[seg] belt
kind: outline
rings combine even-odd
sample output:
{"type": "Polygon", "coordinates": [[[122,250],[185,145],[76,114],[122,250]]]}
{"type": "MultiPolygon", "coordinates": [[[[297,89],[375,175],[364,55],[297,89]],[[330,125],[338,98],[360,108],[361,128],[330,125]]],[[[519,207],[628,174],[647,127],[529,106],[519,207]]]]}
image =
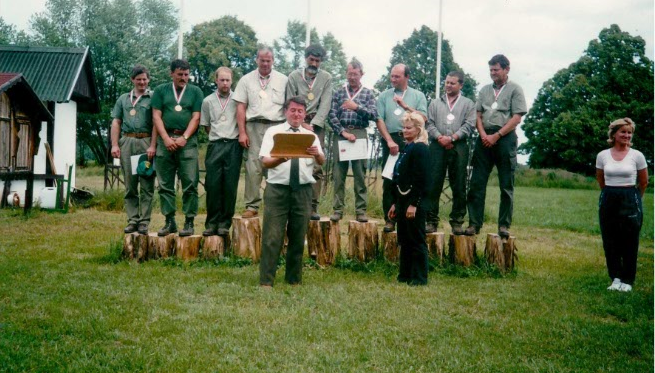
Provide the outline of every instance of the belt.
{"type": "Polygon", "coordinates": [[[316,113],[306,114],[304,121],[307,123],[308,123],[312,122],[310,121],[313,120],[316,115],[316,113]]]}
{"type": "Polygon", "coordinates": [[[222,142],[226,143],[229,142],[238,141],[238,138],[234,139],[226,138],[218,138],[220,139],[212,140],[211,139],[210,143],[222,142]]]}
{"type": "Polygon", "coordinates": [[[182,136],[184,135],[184,131],[175,129],[171,130],[167,130],[167,133],[170,135],[182,136]]]}
{"type": "Polygon", "coordinates": [[[285,120],[281,120],[275,121],[264,119],[253,119],[251,120],[246,121],[249,122],[255,122],[265,124],[280,124],[285,122],[285,120]]]}
{"type": "Polygon", "coordinates": [[[364,129],[368,127],[369,126],[364,127],[351,125],[348,125],[343,127],[350,130],[357,129],[364,129]]]}
{"type": "Polygon", "coordinates": [[[139,133],[133,132],[135,133],[123,133],[122,136],[140,139],[150,137],[151,135],[150,133],[146,133],[142,132],[143,133],[139,133]]]}

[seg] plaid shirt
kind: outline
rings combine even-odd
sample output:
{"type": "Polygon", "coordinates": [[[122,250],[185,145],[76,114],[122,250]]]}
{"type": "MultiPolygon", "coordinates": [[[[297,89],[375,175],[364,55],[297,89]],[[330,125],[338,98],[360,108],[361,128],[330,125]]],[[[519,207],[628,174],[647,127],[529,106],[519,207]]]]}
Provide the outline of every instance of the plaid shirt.
{"type": "MultiPolygon", "coordinates": [[[[378,118],[376,103],[372,90],[363,87],[361,91],[353,101],[359,105],[357,111],[349,110],[344,110],[341,106],[345,101],[349,99],[346,89],[350,89],[347,85],[335,91],[332,98],[332,103],[328,118],[331,127],[336,134],[341,134],[341,132],[349,126],[353,126],[357,128],[367,128],[369,125],[369,121],[376,121],[378,118]]],[[[352,96],[355,92],[350,91],[352,96]]]]}

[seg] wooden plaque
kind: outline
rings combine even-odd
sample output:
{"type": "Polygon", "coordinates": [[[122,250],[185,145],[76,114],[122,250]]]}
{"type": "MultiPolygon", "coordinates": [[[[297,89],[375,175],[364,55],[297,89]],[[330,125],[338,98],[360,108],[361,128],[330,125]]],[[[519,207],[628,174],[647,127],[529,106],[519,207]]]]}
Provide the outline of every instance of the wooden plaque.
{"type": "Polygon", "coordinates": [[[311,134],[295,133],[279,133],[274,135],[274,145],[271,151],[271,157],[298,158],[313,158],[313,156],[307,153],[306,149],[312,146],[316,135],[311,134]]]}

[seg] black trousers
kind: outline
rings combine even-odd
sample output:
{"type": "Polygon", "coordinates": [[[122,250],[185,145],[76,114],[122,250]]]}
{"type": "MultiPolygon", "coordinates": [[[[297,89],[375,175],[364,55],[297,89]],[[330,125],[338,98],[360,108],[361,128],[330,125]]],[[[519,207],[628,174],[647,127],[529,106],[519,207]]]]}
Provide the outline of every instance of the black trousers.
{"type": "Polygon", "coordinates": [[[208,146],[205,160],[206,174],[205,187],[206,191],[207,219],[204,227],[208,229],[230,228],[235,210],[235,205],[237,197],[237,190],[240,173],[243,149],[235,138],[234,140],[223,140],[211,141],[208,146]]]}
{"type": "Polygon", "coordinates": [[[599,218],[601,232],[609,277],[613,279],[618,278],[624,283],[632,285],[635,279],[637,266],[637,257],[639,241],[639,234],[643,220],[643,212],[641,196],[637,188],[614,187],[606,186],[601,192],[599,199],[599,218]]]}
{"type": "Polygon", "coordinates": [[[400,248],[400,260],[398,281],[407,283],[411,285],[426,285],[428,277],[428,251],[426,241],[426,234],[425,230],[426,214],[425,210],[419,206],[414,219],[406,219],[407,203],[396,203],[397,238],[400,248]]]}
{"type": "MultiPolygon", "coordinates": [[[[388,212],[390,208],[393,203],[393,199],[394,193],[391,180],[383,178],[383,210],[385,222],[389,222],[388,212]]],[[[403,151],[406,144],[403,135],[397,132],[389,133],[392,139],[399,147],[399,152],[403,151]]],[[[390,154],[390,150],[385,140],[380,137],[382,146],[382,167],[384,167],[390,154]]]]}

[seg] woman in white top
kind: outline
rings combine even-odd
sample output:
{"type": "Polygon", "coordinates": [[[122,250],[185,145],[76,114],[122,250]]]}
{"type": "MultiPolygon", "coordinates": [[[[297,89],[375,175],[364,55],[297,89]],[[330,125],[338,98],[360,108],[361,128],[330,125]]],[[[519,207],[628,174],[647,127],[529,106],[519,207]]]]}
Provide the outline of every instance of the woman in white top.
{"type": "Polygon", "coordinates": [[[636,273],[639,236],[643,218],[642,197],[648,183],[647,163],[643,154],[635,149],[631,149],[631,141],[635,128],[634,122],[629,118],[623,118],[610,123],[608,133],[610,148],[602,151],[597,155],[596,166],[596,177],[601,189],[599,201],[599,210],[600,226],[608,271],[609,276],[613,281],[607,290],[631,291],[635,278],[636,273]]]}

